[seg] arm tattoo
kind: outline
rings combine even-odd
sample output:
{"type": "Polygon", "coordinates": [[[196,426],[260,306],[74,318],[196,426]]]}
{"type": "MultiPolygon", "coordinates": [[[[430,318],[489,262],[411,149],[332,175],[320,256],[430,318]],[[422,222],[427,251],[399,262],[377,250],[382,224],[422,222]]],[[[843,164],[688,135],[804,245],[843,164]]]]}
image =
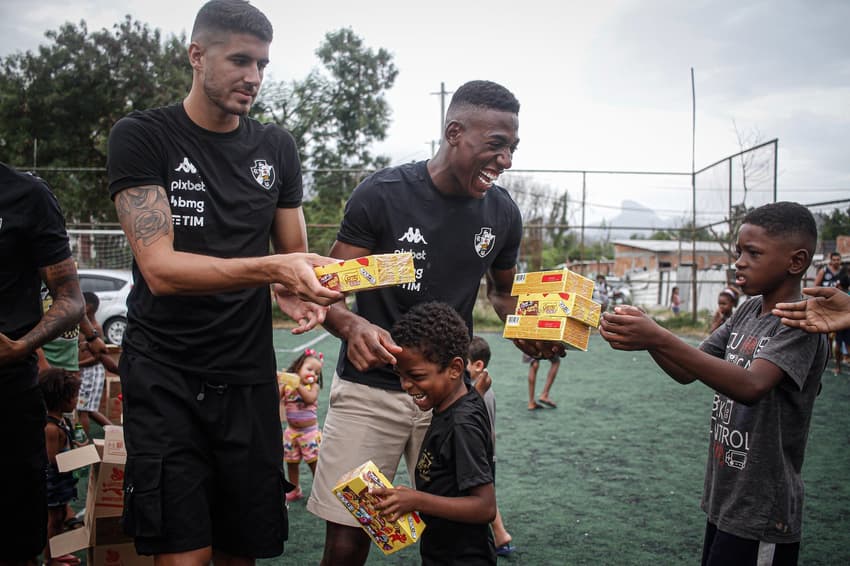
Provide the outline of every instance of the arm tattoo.
{"type": "Polygon", "coordinates": [[[57,336],[62,332],[75,326],[79,321],[83,313],[83,302],[74,260],[70,258],[58,263],[40,269],[40,276],[50,291],[53,301],[51,306],[36,326],[26,335],[22,339],[31,351],[57,336]]]}
{"type": "Polygon", "coordinates": [[[139,244],[148,247],[170,232],[170,209],[164,189],[157,186],[143,186],[124,190],[116,196],[116,207],[120,221],[133,247],[139,244]]]}

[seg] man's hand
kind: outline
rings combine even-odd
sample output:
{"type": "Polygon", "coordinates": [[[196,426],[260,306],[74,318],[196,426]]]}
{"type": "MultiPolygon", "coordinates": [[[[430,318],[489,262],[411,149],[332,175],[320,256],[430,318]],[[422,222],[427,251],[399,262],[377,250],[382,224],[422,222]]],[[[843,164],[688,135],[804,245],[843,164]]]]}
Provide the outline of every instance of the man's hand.
{"type": "Polygon", "coordinates": [[[275,299],[280,310],[298,324],[291,332],[296,335],[302,334],[311,330],[324,322],[328,309],[328,307],[309,302],[303,301],[289,293],[281,284],[275,284],[273,287],[275,299]]]}
{"type": "Polygon", "coordinates": [[[516,346],[527,355],[535,359],[551,359],[557,357],[562,357],[566,356],[566,348],[563,343],[555,341],[529,340],[521,339],[514,339],[513,341],[516,346]]]}
{"type": "Polygon", "coordinates": [[[375,504],[375,508],[380,511],[384,518],[391,522],[398,520],[405,514],[416,510],[416,505],[417,491],[405,486],[399,486],[391,488],[371,488],[370,492],[379,498],[379,501],[375,504]]]}
{"type": "Polygon", "coordinates": [[[337,260],[310,253],[289,253],[272,256],[275,260],[276,272],[274,277],[275,281],[285,287],[286,291],[302,300],[325,306],[332,304],[344,298],[342,293],[328,289],[320,284],[312,267],[333,263],[337,260]]]}
{"type": "Polygon", "coordinates": [[[348,343],[347,353],[348,358],[357,370],[362,372],[372,368],[384,365],[396,365],[395,354],[400,353],[403,349],[393,341],[388,331],[357,316],[345,338],[348,343]]]}
{"type": "Polygon", "coordinates": [[[12,340],[2,333],[0,333],[0,367],[12,364],[26,357],[27,353],[26,345],[18,341],[12,340]]]}
{"type": "Polygon", "coordinates": [[[600,322],[600,334],[614,349],[625,350],[641,350],[652,349],[656,344],[657,340],[665,331],[639,308],[632,306],[617,306],[613,313],[604,313],[600,322]]]}
{"type": "Polygon", "coordinates": [[[774,315],[781,317],[783,324],[812,333],[827,333],[850,328],[850,295],[838,289],[830,287],[812,287],[803,289],[803,293],[812,297],[807,300],[791,303],[778,303],[772,311],[774,315]]]}

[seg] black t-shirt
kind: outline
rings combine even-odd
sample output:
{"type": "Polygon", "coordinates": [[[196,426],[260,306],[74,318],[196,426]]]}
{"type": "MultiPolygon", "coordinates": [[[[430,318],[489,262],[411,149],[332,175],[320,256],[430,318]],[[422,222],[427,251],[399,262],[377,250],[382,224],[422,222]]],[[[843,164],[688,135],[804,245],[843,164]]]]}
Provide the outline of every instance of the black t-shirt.
{"type": "MultiPolygon", "coordinates": [[[[182,104],[131,114],[116,123],[109,137],[108,171],[111,197],[124,189],[146,185],[164,187],[171,207],[175,250],[222,258],[268,256],[271,230],[276,208],[298,208],[302,198],[301,168],[294,140],[288,132],[274,125],[267,125],[242,117],[238,129],[227,133],[210,132],[191,122],[182,104]]],[[[248,384],[275,380],[275,361],[272,341],[270,292],[267,286],[205,296],[153,296],[136,262],[133,263],[134,285],[128,300],[128,326],[123,339],[125,348],[147,355],[161,362],[188,371],[202,370],[211,381],[248,384]]]]}
{"type": "MultiPolygon", "coordinates": [[[[39,269],[61,262],[71,256],[64,218],[58,202],[45,181],[30,174],[18,172],[0,162],[0,306],[0,332],[14,340],[19,339],[37,325],[42,316],[41,283],[39,269]]],[[[34,384],[37,371],[36,358],[34,354],[25,360],[10,366],[0,366],[0,394],[20,391],[34,384]]]]}
{"type": "MultiPolygon", "coordinates": [[[[353,192],[347,204],[337,239],[341,242],[368,249],[374,254],[404,252],[413,252],[417,281],[403,285],[364,292],[356,294],[356,307],[358,314],[378,326],[389,330],[396,320],[418,303],[440,300],[454,307],[465,320],[472,335],[472,314],[481,279],[489,269],[512,269],[516,264],[522,232],[522,219],[518,208],[506,190],[494,185],[482,199],[444,196],[434,185],[427,170],[427,162],[417,162],[379,171],[363,181],[353,192]]],[[[346,357],[347,343],[342,342],[337,371],[341,378],[384,389],[401,390],[399,379],[389,368],[379,368],[364,372],[357,371],[346,357]]]]}
{"type": "MultiPolygon", "coordinates": [[[[489,417],[483,400],[474,388],[470,388],[466,395],[442,412],[433,412],[431,423],[422,444],[415,474],[416,489],[430,494],[448,497],[468,496],[471,489],[494,481],[494,452],[489,417]]],[[[419,546],[423,565],[463,565],[496,564],[495,550],[488,523],[470,524],[422,514],[426,527],[419,546]]]]}

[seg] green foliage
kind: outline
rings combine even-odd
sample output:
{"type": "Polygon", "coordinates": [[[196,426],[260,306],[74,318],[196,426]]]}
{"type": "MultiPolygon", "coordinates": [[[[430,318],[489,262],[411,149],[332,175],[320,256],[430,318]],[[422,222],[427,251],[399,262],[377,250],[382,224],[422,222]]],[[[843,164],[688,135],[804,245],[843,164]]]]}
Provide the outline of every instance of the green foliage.
{"type": "Polygon", "coordinates": [[[829,214],[823,213],[817,213],[816,216],[820,226],[820,236],[822,240],[834,240],[839,236],[845,236],[850,235],[850,207],[845,211],[838,209],[833,209],[829,214]]]}
{"type": "MultiPolygon", "coordinates": [[[[160,106],[177,100],[188,91],[191,81],[185,46],[185,36],[162,38],[160,32],[128,16],[113,27],[90,33],[85,22],[64,24],[59,29],[46,32],[47,44],[40,46],[37,52],[20,52],[7,56],[0,64],[0,142],[2,161],[24,168],[32,168],[37,143],[37,167],[104,167],[106,160],[106,145],[108,134],[114,122],[134,109],[160,106]]],[[[114,208],[106,195],[106,181],[103,176],[78,172],[49,177],[70,222],[115,220],[114,208]]]]}
{"type": "MultiPolygon", "coordinates": [[[[392,55],[384,49],[374,50],[365,46],[364,41],[347,27],[327,34],[317,52],[322,68],[312,70],[304,80],[266,84],[253,112],[261,119],[273,121],[292,132],[301,152],[302,166],[313,170],[305,179],[305,215],[311,224],[338,225],[351,192],[369,171],[385,167],[390,162],[387,157],[373,155],[370,146],[386,137],[392,113],[384,95],[393,85],[398,72],[392,61],[392,55]]],[[[311,239],[311,249],[319,253],[326,253],[335,236],[335,230],[323,230],[319,236],[311,239]]]]}
{"type": "MultiPolygon", "coordinates": [[[[98,171],[46,172],[70,223],[115,221],[115,210],[106,195],[105,165],[107,136],[113,124],[131,111],[167,105],[181,100],[190,90],[193,75],[186,56],[186,36],[162,38],[160,31],[128,17],[111,28],[90,33],[84,20],[46,32],[47,43],[34,52],[12,54],[0,62],[0,160],[25,169],[32,169],[37,144],[37,168],[98,168],[98,171]]],[[[312,249],[325,254],[333,241],[347,198],[367,171],[387,166],[389,159],[371,154],[371,143],[385,138],[390,122],[390,108],[384,96],[398,74],[389,51],[369,49],[350,28],[328,33],[316,53],[322,65],[302,80],[277,83],[267,82],[252,113],[257,119],[276,122],[294,133],[305,169],[322,170],[305,175],[305,213],[309,222],[328,225],[312,243],[312,249]]]]}

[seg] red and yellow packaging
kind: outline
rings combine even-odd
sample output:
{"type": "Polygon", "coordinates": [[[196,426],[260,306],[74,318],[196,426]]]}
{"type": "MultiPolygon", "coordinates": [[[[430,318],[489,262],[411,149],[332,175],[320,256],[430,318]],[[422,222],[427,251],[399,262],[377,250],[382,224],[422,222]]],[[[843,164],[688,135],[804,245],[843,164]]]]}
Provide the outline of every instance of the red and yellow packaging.
{"type": "Polygon", "coordinates": [[[342,292],[353,292],[415,282],[415,271],[412,253],[406,253],[380,254],[372,255],[321,266],[313,268],[321,284],[330,289],[342,292]]]}
{"type": "Polygon", "coordinates": [[[380,471],[371,460],[344,475],[333,489],[333,493],[341,503],[357,520],[363,529],[384,554],[391,554],[418,541],[425,528],[425,524],[417,512],[408,513],[392,523],[384,519],[374,507],[377,498],[369,493],[369,487],[380,487],[393,488],[392,484],[380,471]]]}
{"type": "Polygon", "coordinates": [[[563,342],[567,346],[578,350],[587,351],[590,334],[590,326],[573,318],[563,317],[508,315],[502,337],[512,339],[525,339],[563,342]]]}
{"type": "Polygon", "coordinates": [[[550,293],[567,292],[588,297],[592,297],[594,286],[594,282],[590,279],[576,273],[566,269],[523,273],[517,273],[514,278],[511,294],[515,296],[523,294],[536,293],[550,293]]]}
{"type": "Polygon", "coordinates": [[[572,318],[593,327],[598,327],[601,313],[601,305],[587,297],[574,293],[562,292],[560,293],[536,293],[519,295],[515,314],[526,316],[566,317],[572,318]]]}
{"type": "Polygon", "coordinates": [[[293,373],[281,371],[277,371],[277,377],[279,386],[288,386],[292,388],[297,388],[301,381],[300,375],[293,373]]]}

